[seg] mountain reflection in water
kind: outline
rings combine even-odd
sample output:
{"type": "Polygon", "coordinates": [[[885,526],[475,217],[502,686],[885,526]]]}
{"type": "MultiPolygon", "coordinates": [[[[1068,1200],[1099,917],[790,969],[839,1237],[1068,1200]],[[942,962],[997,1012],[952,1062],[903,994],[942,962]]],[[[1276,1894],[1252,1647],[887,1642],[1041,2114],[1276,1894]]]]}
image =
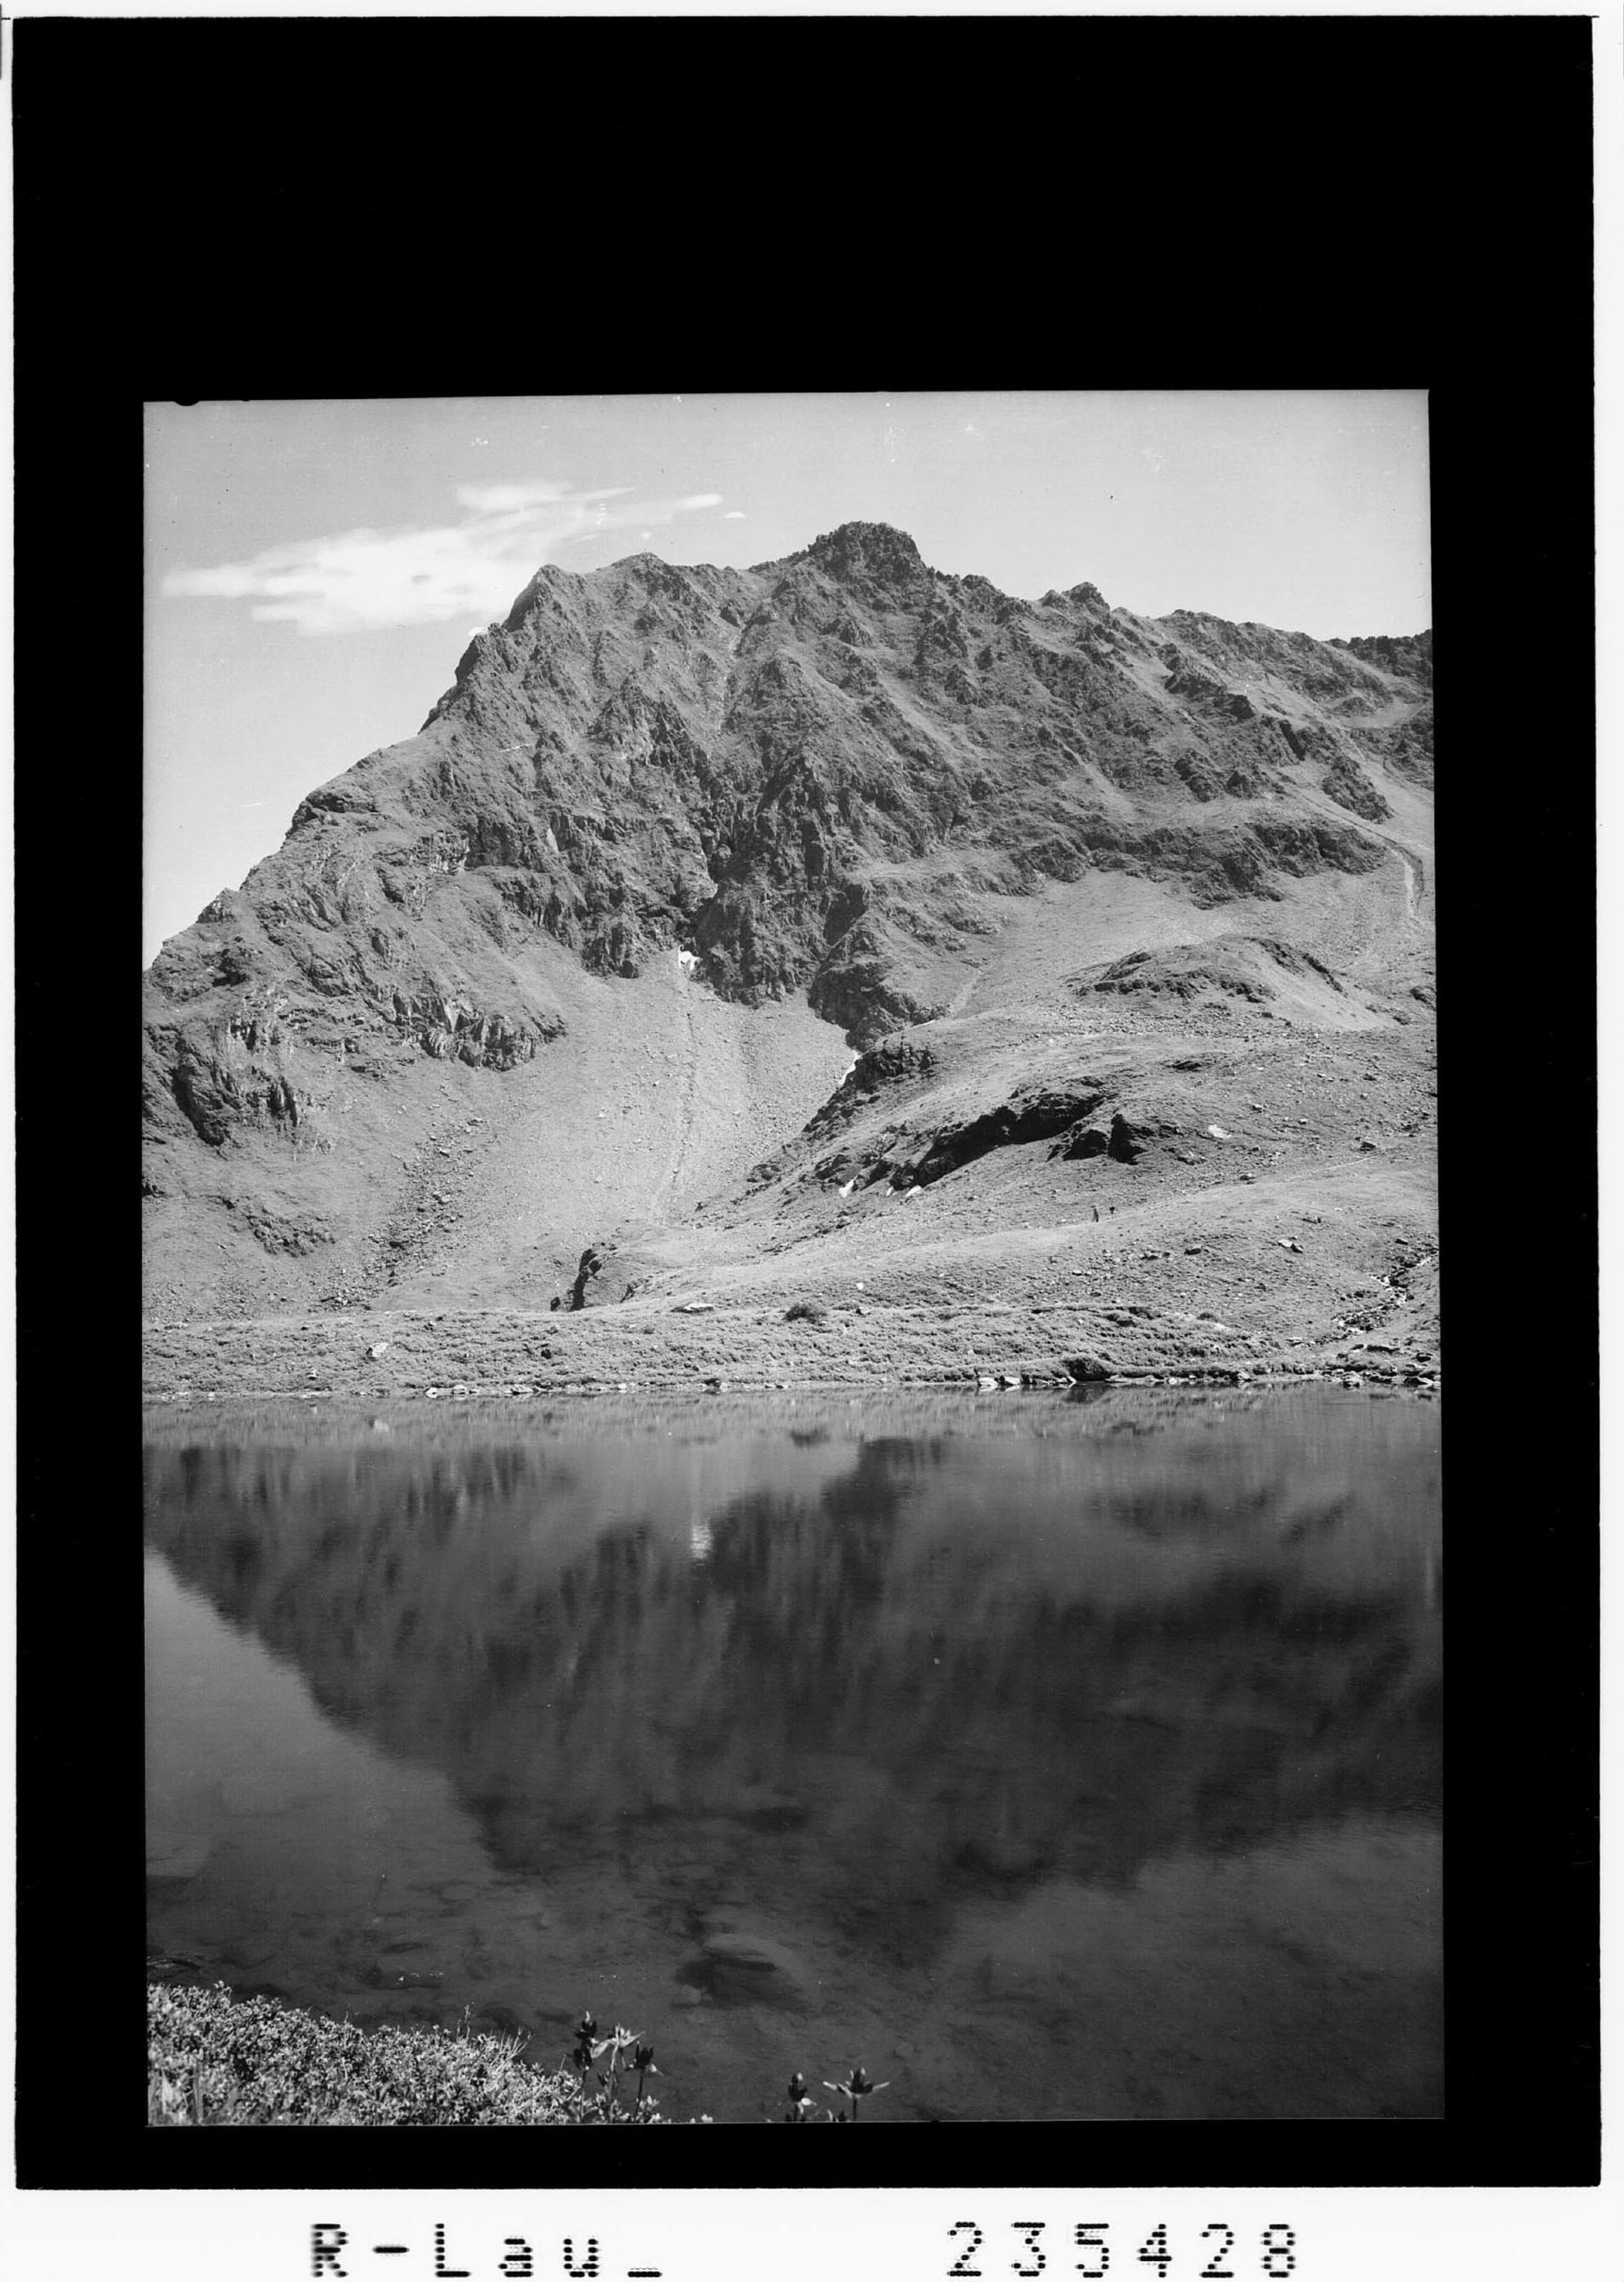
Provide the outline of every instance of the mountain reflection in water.
{"type": "Polygon", "coordinates": [[[162,1834],[151,1861],[153,1943],[329,2011],[522,2023],[549,2062],[582,2005],[656,2036],[670,2111],[754,2117],[797,2066],[816,2081],[859,2056],[893,2088],[865,2117],[1430,2115],[1441,2112],[1438,1420],[1434,1409],[1314,1391],[1251,1406],[1193,1399],[1143,1432],[897,1432],[853,1409],[812,1430],[697,1410],[627,1414],[609,1431],[581,1409],[442,1429],[409,1417],[158,1421],[147,1450],[147,1542],[183,1589],[150,1603],[149,1777],[162,1834]],[[315,1850],[329,1869],[288,1886],[286,1861],[315,1850]]]}

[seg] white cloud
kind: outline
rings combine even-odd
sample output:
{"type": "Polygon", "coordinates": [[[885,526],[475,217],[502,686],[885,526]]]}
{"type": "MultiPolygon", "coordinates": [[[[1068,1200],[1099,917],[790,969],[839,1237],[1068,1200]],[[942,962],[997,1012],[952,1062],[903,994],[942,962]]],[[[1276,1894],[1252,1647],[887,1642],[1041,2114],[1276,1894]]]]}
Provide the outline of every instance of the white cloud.
{"type": "Polygon", "coordinates": [[[716,505],[722,494],[704,493],[664,500],[633,497],[631,485],[579,490],[557,480],[459,485],[455,495],[463,518],[438,527],[382,531],[369,528],[269,547],[242,563],[173,571],[161,583],[164,596],[248,600],[254,620],[290,623],[305,634],[332,633],[468,617],[501,617],[534,570],[572,540],[598,538],[622,528],[650,533],[684,512],[716,505]]]}
{"type": "MultiPolygon", "coordinates": [[[[480,515],[502,515],[566,501],[578,505],[624,495],[633,487],[618,486],[587,491],[575,491],[562,482],[539,482],[535,483],[458,486],[455,494],[458,502],[480,515]]],[[[677,501],[678,507],[695,503],[690,501],[677,501]]]]}
{"type": "Polygon", "coordinates": [[[478,514],[499,514],[555,502],[565,495],[569,487],[562,483],[535,483],[530,484],[467,485],[457,486],[455,496],[460,504],[478,514]]]}
{"type": "Polygon", "coordinates": [[[742,510],[730,510],[726,512],[721,519],[747,519],[742,510]]]}

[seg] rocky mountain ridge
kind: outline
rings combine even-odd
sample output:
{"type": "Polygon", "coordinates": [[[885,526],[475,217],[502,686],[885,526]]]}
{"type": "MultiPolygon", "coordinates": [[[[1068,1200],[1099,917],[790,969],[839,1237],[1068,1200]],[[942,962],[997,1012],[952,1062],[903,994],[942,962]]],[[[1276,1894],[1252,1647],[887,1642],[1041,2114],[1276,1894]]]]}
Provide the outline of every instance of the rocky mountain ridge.
{"type": "MultiPolygon", "coordinates": [[[[1189,914],[1185,955],[1233,910],[1230,966],[1214,986],[1236,1004],[1315,981],[1273,907],[1345,907],[1348,889],[1396,874],[1426,879],[1418,822],[1431,803],[1431,634],[1327,641],[1184,610],[1151,621],[1112,607],[1087,582],[1029,602],[929,567],[905,535],[851,523],[780,563],[733,570],[637,556],[581,577],[545,566],[506,617],[468,644],[452,687],[405,742],[374,752],[302,801],[283,848],[221,895],[154,962],[147,984],[144,1109],[150,1267],[166,1300],[242,1313],[303,1300],[364,1236],[375,1265],[332,1287],[349,1295],[422,1215],[423,1166],[447,1158],[447,1116],[499,1152],[521,1100],[534,1106],[572,1034],[579,1062],[574,1101],[595,1127],[629,1058],[652,1050],[614,1029],[628,1007],[693,1032],[692,993],[750,1033],[753,1076],[728,1114],[757,1143],[783,1146],[830,1095],[851,1052],[962,1015],[1035,904],[1076,917],[1140,882],[1112,952],[1076,985],[1094,1005],[1201,994],[1213,975],[1179,951],[1166,913],[1189,914]],[[231,1255],[230,1274],[198,1278],[201,1240],[231,1255]],[[1146,896],[1160,915],[1149,943],[1134,938],[1146,896]]],[[[584,1243],[618,1220],[670,1218],[652,1176],[641,1190],[617,1179],[584,1243]]],[[[713,1160],[725,1187],[762,1156],[690,1150],[695,1181],[713,1160]]],[[[580,1209],[571,1201],[554,1253],[570,1254],[580,1209]]]]}

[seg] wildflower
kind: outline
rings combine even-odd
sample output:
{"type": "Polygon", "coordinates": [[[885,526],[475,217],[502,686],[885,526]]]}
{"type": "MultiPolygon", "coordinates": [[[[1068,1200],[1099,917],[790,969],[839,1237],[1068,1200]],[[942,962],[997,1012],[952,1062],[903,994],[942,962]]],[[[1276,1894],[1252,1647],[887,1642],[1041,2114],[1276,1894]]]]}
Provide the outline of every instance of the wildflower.
{"type": "Polygon", "coordinates": [[[851,2120],[856,2121],[859,2100],[888,2087],[889,2080],[875,2085],[867,2076],[859,2063],[850,2069],[847,2080],[839,2084],[825,2081],[826,2087],[845,2095],[851,2100],[851,2120]]]}

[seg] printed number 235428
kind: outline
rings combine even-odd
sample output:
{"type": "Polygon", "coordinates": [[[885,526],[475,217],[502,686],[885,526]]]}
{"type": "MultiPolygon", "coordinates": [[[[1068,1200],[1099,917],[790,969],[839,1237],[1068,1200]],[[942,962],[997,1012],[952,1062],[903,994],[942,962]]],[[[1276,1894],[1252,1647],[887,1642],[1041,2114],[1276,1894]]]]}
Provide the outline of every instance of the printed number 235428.
{"type": "MultiPolygon", "coordinates": [[[[1116,2282],[1131,2282],[1134,2267],[1141,2263],[1155,2269],[1156,2282],[1165,2282],[1176,2263],[1196,2282],[1247,2282],[1258,2274],[1273,2282],[1286,2282],[1296,2270],[1296,2236],[1291,2226],[1278,2221],[1264,2227],[1250,2244],[1224,2222],[1211,2222],[1201,2229],[1198,2244],[1184,2246],[1176,2258],[1166,2224],[1157,2224],[1135,2252],[1118,2250],[1123,2261],[1116,2282]]],[[[983,2229],[971,2221],[960,2221],[948,2230],[958,2254],[946,2270],[950,2282],[977,2282],[1011,2271],[1023,2282],[1035,2282],[1053,2263],[1057,2267],[1056,2282],[1068,2270],[1092,2282],[1102,2282],[1112,2270],[1108,2223],[1080,2221],[1072,2232],[1072,2257],[1056,2256],[1043,2246],[1045,2234],[1053,2232],[1047,2222],[1010,2222],[1019,2253],[1006,2266],[990,2252],[986,2266],[975,2263],[986,2246],[983,2229]]]]}

